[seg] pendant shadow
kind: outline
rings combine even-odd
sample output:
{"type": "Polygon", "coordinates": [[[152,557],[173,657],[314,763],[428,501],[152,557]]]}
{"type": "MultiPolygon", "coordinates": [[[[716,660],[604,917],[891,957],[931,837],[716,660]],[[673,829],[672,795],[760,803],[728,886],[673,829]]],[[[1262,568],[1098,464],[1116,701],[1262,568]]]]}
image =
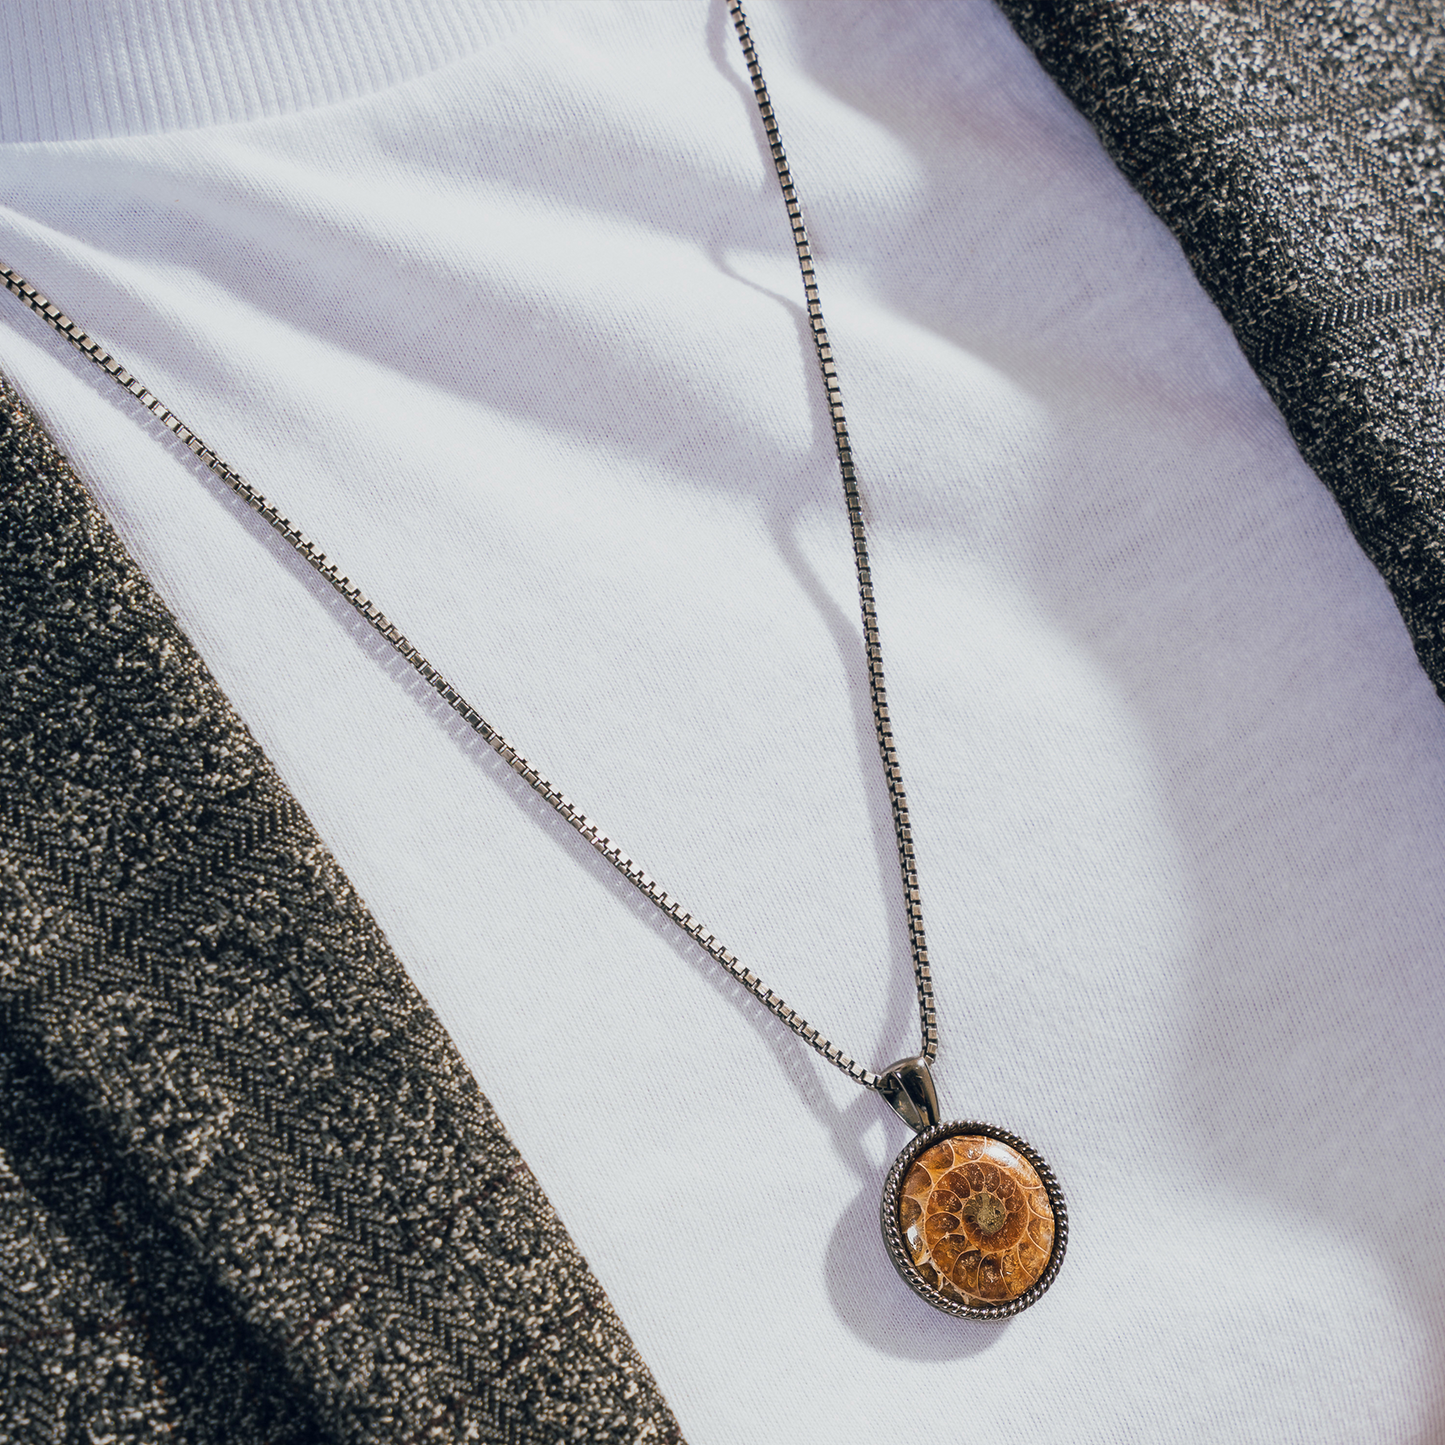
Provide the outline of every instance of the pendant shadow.
{"type": "Polygon", "coordinates": [[[1013,1316],[1000,1321],[979,1321],[956,1318],[934,1309],[911,1291],[893,1269],[882,1242],[879,1221],[879,1189],[863,1187],[839,1217],[828,1242],[825,1267],[829,1298],[837,1315],[855,1337],[875,1352],[895,1358],[923,1362],[943,1362],[980,1355],[999,1342],[1013,1323],[1013,1316]]]}
{"type": "MultiPolygon", "coordinates": [[[[884,1243],[880,1222],[880,1202],[887,1165],[880,1168],[862,1146],[862,1138],[876,1120],[875,1102],[861,1097],[842,1110],[834,1110],[832,1123],[836,1147],[859,1178],[861,1187],[836,1220],[827,1243],[824,1267],[828,1296],[836,1316],[859,1341],[872,1350],[895,1359],[937,1363],[980,1355],[1002,1339],[1013,1318],[1000,1321],[975,1321],[945,1315],[914,1294],[895,1271],[884,1243]]],[[[888,1115],[888,1154],[896,1154],[907,1138],[902,1125],[888,1115]]]]}

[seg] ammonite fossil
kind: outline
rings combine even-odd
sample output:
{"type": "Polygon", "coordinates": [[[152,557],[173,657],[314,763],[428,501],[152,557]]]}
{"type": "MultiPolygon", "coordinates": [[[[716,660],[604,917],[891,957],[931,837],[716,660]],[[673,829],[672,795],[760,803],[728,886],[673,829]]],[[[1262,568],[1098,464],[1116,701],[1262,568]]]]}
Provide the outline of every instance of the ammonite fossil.
{"type": "Polygon", "coordinates": [[[1060,1264],[1068,1228],[1063,1199],[1050,1168],[1023,1139],[972,1121],[936,1125],[920,1134],[896,1161],[884,1194],[884,1234],[900,1274],[925,1300],[952,1313],[981,1318],[1012,1314],[1032,1303],[1049,1285],[1060,1264]]]}

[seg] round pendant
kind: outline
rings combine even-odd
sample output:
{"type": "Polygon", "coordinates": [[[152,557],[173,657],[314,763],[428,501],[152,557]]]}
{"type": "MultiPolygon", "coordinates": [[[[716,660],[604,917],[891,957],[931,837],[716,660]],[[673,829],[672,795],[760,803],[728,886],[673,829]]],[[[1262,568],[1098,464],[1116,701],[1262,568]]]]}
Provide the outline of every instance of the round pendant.
{"type": "Polygon", "coordinates": [[[889,1253],[902,1279],[930,1305],[953,1315],[974,1319],[1006,1318],[1030,1306],[1049,1288],[1061,1265],[1067,1240],[1067,1208],[1058,1181],[1042,1156],[1020,1137],[979,1121],[948,1121],[922,1130],[905,1147],[890,1170],[882,1195],[881,1224],[889,1253]]]}

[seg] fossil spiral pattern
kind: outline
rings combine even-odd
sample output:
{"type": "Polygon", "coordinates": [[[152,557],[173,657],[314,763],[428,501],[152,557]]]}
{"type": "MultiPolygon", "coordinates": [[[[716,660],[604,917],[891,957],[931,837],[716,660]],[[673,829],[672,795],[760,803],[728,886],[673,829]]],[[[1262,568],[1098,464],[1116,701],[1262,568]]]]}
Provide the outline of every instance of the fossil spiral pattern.
{"type": "Polygon", "coordinates": [[[1053,1247],[1055,1223],[1048,1193],[1029,1160],[1001,1141],[981,1135],[962,1135],[942,1140],[919,1156],[906,1177],[899,1203],[899,1225],[914,1265],[927,1283],[945,1295],[972,1305],[1006,1303],[1026,1292],[1045,1271],[1053,1247]]]}

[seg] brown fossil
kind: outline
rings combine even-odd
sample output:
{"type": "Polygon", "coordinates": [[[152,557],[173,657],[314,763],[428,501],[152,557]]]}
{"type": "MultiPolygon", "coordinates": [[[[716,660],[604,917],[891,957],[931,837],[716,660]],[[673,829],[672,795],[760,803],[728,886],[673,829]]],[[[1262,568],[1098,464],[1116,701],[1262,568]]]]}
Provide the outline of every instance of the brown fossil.
{"type": "Polygon", "coordinates": [[[972,1304],[1002,1304],[1018,1297],[1037,1281],[1048,1264],[1054,1240],[1054,1218],[1048,1193],[1033,1166],[1020,1153],[998,1140],[980,1135],[961,1135],[941,1140],[918,1157],[906,1177],[899,1201],[899,1226],[914,1264],[927,1283],[945,1295],[972,1304]]]}

